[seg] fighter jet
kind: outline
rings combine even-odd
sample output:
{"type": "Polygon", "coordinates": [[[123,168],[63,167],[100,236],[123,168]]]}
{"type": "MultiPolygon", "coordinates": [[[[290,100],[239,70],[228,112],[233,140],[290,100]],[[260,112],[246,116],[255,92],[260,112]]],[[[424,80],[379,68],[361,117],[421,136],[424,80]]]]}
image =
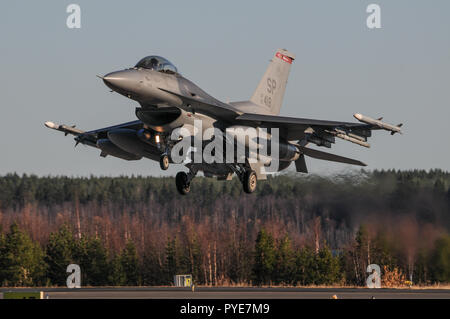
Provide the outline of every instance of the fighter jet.
{"type": "Polygon", "coordinates": [[[258,156],[254,162],[246,158],[239,160],[234,156],[232,162],[183,162],[189,172],[179,171],[175,178],[177,190],[184,195],[189,193],[192,180],[200,170],[207,177],[216,177],[222,180],[230,180],[235,173],[239,179],[246,193],[255,192],[257,181],[266,179],[267,173],[263,170],[274,161],[278,162],[277,171],[285,170],[293,161],[297,172],[308,173],[305,156],[318,159],[362,166],[367,166],[360,161],[307,147],[310,143],[320,147],[330,148],[338,138],[366,147],[370,147],[367,140],[373,130],[386,130],[392,133],[400,133],[402,124],[393,125],[359,114],[354,115],[361,123],[322,120],[279,116],[290,70],[295,58],[294,54],[284,49],[277,49],[256,89],[249,100],[225,103],[209,95],[198,86],[183,76],[173,64],[161,56],[148,56],[142,59],[133,67],[128,69],[112,72],[100,77],[111,90],[137,102],[139,106],[134,110],[137,120],[90,131],[83,131],[71,126],[45,122],[45,126],[75,136],[76,145],[81,143],[99,149],[101,157],[112,156],[127,160],[139,160],[144,157],[159,162],[162,170],[166,170],[173,161],[171,152],[183,137],[174,140],[171,136],[175,129],[189,128],[191,132],[195,121],[201,121],[203,130],[216,127],[221,133],[232,127],[266,130],[270,140],[271,132],[278,129],[277,157],[270,155],[265,159],[258,156]]]}

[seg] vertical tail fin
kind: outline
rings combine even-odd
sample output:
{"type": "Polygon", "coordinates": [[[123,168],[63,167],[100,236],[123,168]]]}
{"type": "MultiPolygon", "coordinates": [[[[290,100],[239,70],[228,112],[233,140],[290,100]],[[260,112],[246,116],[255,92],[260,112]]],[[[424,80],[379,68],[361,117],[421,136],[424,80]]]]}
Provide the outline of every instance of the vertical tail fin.
{"type": "Polygon", "coordinates": [[[257,87],[250,100],[252,102],[265,108],[269,108],[270,112],[275,115],[279,114],[282,103],[289,74],[292,62],[295,58],[295,55],[283,49],[279,49],[270,63],[263,77],[257,87]]]}

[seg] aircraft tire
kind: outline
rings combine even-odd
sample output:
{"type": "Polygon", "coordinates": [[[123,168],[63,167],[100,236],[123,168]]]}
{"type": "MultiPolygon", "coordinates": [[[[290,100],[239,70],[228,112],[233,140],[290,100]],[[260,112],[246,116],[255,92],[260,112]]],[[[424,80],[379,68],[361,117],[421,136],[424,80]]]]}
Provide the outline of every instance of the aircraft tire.
{"type": "Polygon", "coordinates": [[[188,178],[187,174],[184,172],[178,172],[175,179],[178,192],[182,195],[186,195],[189,193],[190,189],[190,183],[187,182],[188,178]]]}
{"type": "Polygon", "coordinates": [[[251,194],[249,193],[253,193],[256,189],[257,183],[257,179],[256,172],[252,170],[249,170],[245,172],[244,176],[243,187],[245,192],[251,194]]]}
{"type": "Polygon", "coordinates": [[[162,155],[160,158],[160,166],[162,170],[167,170],[169,167],[169,159],[167,155],[162,155]]]}

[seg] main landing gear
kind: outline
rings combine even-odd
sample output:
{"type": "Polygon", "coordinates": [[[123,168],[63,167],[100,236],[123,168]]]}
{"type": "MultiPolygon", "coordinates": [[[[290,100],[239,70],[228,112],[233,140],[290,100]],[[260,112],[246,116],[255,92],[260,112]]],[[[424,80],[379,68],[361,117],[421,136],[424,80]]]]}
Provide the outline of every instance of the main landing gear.
{"type": "Polygon", "coordinates": [[[252,193],[256,190],[257,184],[257,177],[256,172],[249,167],[245,167],[242,165],[237,165],[235,166],[230,166],[230,167],[236,174],[240,180],[243,185],[244,192],[248,193],[248,194],[252,193]]]}
{"type": "Polygon", "coordinates": [[[178,172],[175,179],[176,185],[178,192],[182,195],[187,195],[190,191],[190,183],[195,176],[196,176],[197,170],[193,167],[192,166],[188,168],[191,170],[187,173],[183,172],[178,172]]]}
{"type": "MultiPolygon", "coordinates": [[[[243,185],[243,188],[246,193],[252,193],[256,190],[257,184],[257,176],[255,171],[249,168],[246,169],[238,166],[233,169],[239,178],[243,185]]],[[[196,175],[198,171],[198,167],[193,165],[189,167],[189,173],[182,172],[178,172],[175,179],[176,185],[178,192],[182,195],[187,195],[190,191],[190,184],[192,180],[196,175]]]]}
{"type": "Polygon", "coordinates": [[[246,193],[253,193],[256,189],[257,183],[257,179],[256,172],[252,170],[246,170],[244,174],[242,182],[243,184],[243,188],[246,193]]]}
{"type": "Polygon", "coordinates": [[[186,195],[189,193],[190,189],[190,182],[188,181],[188,177],[186,173],[184,172],[178,172],[176,176],[176,185],[178,192],[182,195],[186,195]]]}

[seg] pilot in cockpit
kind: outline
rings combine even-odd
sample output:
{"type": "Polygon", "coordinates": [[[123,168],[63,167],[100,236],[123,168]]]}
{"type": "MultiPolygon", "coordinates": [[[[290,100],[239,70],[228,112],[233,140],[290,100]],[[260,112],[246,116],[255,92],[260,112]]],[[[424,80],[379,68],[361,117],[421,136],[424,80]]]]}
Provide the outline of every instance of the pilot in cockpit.
{"type": "Polygon", "coordinates": [[[139,61],[136,65],[135,68],[140,68],[154,70],[160,72],[172,74],[178,74],[177,68],[170,62],[166,59],[162,57],[158,56],[147,56],[139,61]]]}
{"type": "Polygon", "coordinates": [[[149,68],[151,69],[158,70],[158,65],[159,63],[157,59],[156,58],[152,58],[150,59],[149,68]]]}

